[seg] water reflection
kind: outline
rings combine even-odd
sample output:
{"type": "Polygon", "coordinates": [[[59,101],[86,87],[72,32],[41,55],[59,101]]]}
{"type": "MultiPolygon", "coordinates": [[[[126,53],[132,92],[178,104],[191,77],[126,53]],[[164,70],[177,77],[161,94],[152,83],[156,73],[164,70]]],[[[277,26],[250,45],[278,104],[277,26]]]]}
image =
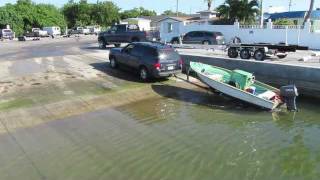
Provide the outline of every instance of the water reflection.
{"type": "MultiPolygon", "coordinates": [[[[171,135],[173,142],[172,146],[180,146],[184,144],[202,164],[207,164],[208,168],[214,169],[213,172],[209,173],[204,177],[214,177],[230,179],[236,178],[241,179],[248,177],[255,179],[290,179],[318,179],[320,170],[320,140],[317,139],[320,134],[318,115],[319,117],[319,109],[316,105],[305,104],[302,100],[300,111],[296,113],[292,112],[268,112],[253,108],[247,107],[236,108],[238,104],[227,98],[211,94],[205,91],[200,92],[166,85],[154,85],[153,89],[164,97],[124,106],[119,108],[120,111],[128,115],[138,122],[148,125],[156,125],[162,133],[171,135]],[[218,167],[214,167],[214,163],[219,163],[218,167]]],[[[190,160],[190,167],[194,168],[193,172],[196,174],[207,168],[195,168],[196,164],[190,160]]],[[[186,157],[193,156],[183,151],[178,154],[186,157]]]]}
{"type": "Polygon", "coordinates": [[[34,128],[20,129],[16,132],[12,132],[12,136],[21,146],[17,147],[11,136],[1,135],[0,140],[0,153],[1,163],[0,174],[3,179],[35,179],[37,178],[23,178],[34,171],[31,165],[25,168],[21,166],[30,164],[30,158],[42,174],[49,179],[122,179],[139,180],[162,179],[170,180],[229,179],[289,180],[312,179],[319,179],[320,165],[320,148],[319,107],[311,104],[300,104],[300,110],[297,114],[285,112],[273,113],[252,108],[237,108],[237,103],[227,98],[196,91],[179,89],[162,85],[154,88],[171,98],[163,96],[122,106],[112,109],[106,109],[58,121],[51,121],[34,128]],[[222,108],[224,102],[231,102],[231,107],[227,104],[222,108]],[[23,147],[24,155],[18,147],[23,147]],[[211,103],[220,106],[210,106],[211,103]],[[21,156],[25,158],[15,158],[21,156]]]}

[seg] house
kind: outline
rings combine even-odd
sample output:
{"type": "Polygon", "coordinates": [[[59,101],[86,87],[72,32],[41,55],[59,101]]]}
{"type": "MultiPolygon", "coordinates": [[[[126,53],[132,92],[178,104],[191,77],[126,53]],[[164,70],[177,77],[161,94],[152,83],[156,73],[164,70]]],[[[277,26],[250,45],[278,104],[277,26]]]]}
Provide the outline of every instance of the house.
{"type": "Polygon", "coordinates": [[[209,25],[211,24],[218,19],[217,14],[219,14],[215,11],[207,10],[203,11],[201,11],[196,14],[191,16],[175,17],[166,17],[158,21],[159,27],[159,31],[163,34],[171,34],[171,36],[176,36],[182,33],[181,28],[182,27],[188,25],[209,25]]]}
{"type": "Polygon", "coordinates": [[[143,18],[129,18],[127,19],[121,20],[120,24],[137,24],[139,26],[140,30],[146,31],[150,31],[151,29],[151,20],[143,18]]]}
{"type": "Polygon", "coordinates": [[[164,15],[158,15],[156,16],[140,16],[139,18],[147,19],[150,20],[150,26],[152,30],[159,30],[160,26],[159,22],[160,20],[165,18],[170,16],[164,15]]]}
{"type": "MultiPolygon", "coordinates": [[[[265,19],[270,19],[273,21],[275,21],[279,19],[289,19],[293,20],[296,25],[302,25],[304,20],[304,18],[307,12],[305,11],[291,11],[289,12],[285,12],[275,13],[267,14],[269,13],[264,14],[265,19]]],[[[312,11],[310,21],[311,19],[312,24],[316,26],[320,26],[320,9],[319,9],[312,11]]]]}

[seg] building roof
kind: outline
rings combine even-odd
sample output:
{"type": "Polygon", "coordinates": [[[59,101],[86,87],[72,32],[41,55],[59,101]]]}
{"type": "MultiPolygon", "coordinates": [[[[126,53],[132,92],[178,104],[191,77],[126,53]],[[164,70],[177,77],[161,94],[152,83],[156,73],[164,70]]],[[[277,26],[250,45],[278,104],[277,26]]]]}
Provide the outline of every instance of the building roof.
{"type": "MultiPolygon", "coordinates": [[[[291,19],[296,18],[304,18],[306,13],[306,11],[289,11],[291,12],[287,12],[277,13],[269,14],[269,19],[280,19],[287,18],[291,19]]],[[[312,11],[311,15],[311,19],[320,19],[320,10],[314,10],[316,11],[312,11]]]]}
{"type": "Polygon", "coordinates": [[[166,15],[158,15],[156,16],[141,16],[138,18],[142,18],[151,20],[152,22],[156,22],[167,17],[170,17],[166,15]]]}
{"type": "Polygon", "coordinates": [[[152,21],[149,19],[139,17],[137,18],[129,18],[121,20],[122,21],[128,21],[132,20],[139,21],[139,20],[146,21],[152,21]]]}
{"type": "Polygon", "coordinates": [[[171,19],[181,22],[187,21],[195,17],[191,17],[187,16],[184,17],[180,16],[182,17],[178,16],[180,17],[166,17],[162,19],[161,18],[158,22],[168,19],[171,19]]]}
{"type": "Polygon", "coordinates": [[[217,12],[212,10],[205,10],[197,12],[197,13],[201,14],[202,13],[206,13],[217,14],[217,12]]]}

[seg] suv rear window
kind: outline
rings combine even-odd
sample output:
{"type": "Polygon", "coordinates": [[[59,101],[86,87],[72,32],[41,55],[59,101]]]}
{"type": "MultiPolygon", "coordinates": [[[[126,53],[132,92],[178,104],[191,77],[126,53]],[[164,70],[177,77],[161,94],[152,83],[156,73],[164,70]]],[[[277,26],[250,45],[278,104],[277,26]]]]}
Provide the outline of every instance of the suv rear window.
{"type": "Polygon", "coordinates": [[[222,36],[224,35],[220,32],[214,32],[215,36],[222,36]]]}
{"type": "Polygon", "coordinates": [[[156,49],[151,47],[143,47],[143,55],[149,57],[157,57],[158,55],[158,53],[156,49]]]}
{"type": "Polygon", "coordinates": [[[10,30],[3,30],[3,32],[9,33],[13,32],[10,30]]]}
{"type": "Polygon", "coordinates": [[[159,57],[160,61],[178,61],[180,58],[179,54],[173,49],[160,49],[159,52],[159,57]]]}

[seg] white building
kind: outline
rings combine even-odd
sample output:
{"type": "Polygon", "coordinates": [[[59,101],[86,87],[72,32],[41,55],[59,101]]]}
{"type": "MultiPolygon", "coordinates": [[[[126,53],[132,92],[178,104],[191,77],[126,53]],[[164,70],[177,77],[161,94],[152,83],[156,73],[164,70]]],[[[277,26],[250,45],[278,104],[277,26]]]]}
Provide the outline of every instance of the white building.
{"type": "Polygon", "coordinates": [[[129,18],[127,19],[121,20],[120,24],[137,24],[139,26],[140,30],[145,31],[150,31],[151,29],[151,20],[142,18],[129,18]]]}
{"type": "Polygon", "coordinates": [[[290,44],[295,44],[300,45],[307,46],[312,49],[320,49],[320,33],[314,30],[311,22],[309,21],[303,26],[280,26],[274,25],[270,19],[266,27],[262,27],[259,25],[242,25],[241,26],[239,22],[235,22],[234,25],[215,25],[205,24],[189,23],[188,24],[189,20],[184,20],[180,18],[167,18],[160,21],[160,37],[162,42],[171,42],[172,38],[185,34],[191,31],[216,31],[220,32],[225,36],[226,42],[230,42],[234,37],[239,37],[243,43],[277,43],[284,42],[290,44]]]}

